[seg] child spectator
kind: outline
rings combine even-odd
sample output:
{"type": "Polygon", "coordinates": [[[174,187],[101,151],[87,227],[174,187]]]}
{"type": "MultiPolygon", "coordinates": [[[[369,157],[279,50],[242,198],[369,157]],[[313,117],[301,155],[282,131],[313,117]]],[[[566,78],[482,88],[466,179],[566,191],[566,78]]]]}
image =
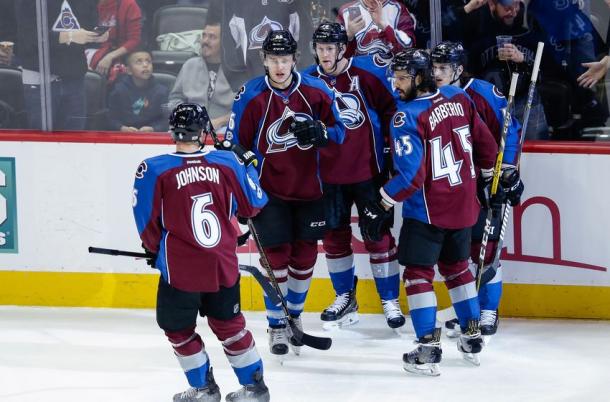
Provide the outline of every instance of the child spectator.
{"type": "Polygon", "coordinates": [[[130,132],[144,132],[167,131],[167,117],[163,112],[162,105],[166,103],[169,95],[169,89],[160,83],[155,82],[153,75],[153,67],[150,52],[143,50],[136,50],[126,58],[127,74],[120,77],[115,84],[109,96],[110,113],[109,118],[111,130],[130,132]]]}

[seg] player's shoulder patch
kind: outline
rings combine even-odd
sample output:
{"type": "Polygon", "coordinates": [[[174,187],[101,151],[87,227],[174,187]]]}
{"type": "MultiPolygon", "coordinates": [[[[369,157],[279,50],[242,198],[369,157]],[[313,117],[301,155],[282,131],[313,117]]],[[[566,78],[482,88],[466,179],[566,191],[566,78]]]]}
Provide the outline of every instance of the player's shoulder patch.
{"type": "Polygon", "coordinates": [[[148,166],[146,161],[142,161],[138,167],[135,174],[136,179],[142,179],[147,171],[148,171],[148,166]]]}
{"type": "Polygon", "coordinates": [[[241,99],[242,94],[244,94],[246,90],[246,88],[245,84],[240,87],[240,88],[237,92],[234,98],[235,101],[237,101],[241,99]]]}
{"type": "Polygon", "coordinates": [[[503,94],[494,84],[492,90],[494,94],[494,95],[500,98],[505,98],[504,94],[503,94]]]}
{"type": "Polygon", "coordinates": [[[391,62],[391,58],[388,58],[384,57],[378,53],[377,53],[372,56],[372,61],[375,66],[382,68],[387,68],[391,62]]]}

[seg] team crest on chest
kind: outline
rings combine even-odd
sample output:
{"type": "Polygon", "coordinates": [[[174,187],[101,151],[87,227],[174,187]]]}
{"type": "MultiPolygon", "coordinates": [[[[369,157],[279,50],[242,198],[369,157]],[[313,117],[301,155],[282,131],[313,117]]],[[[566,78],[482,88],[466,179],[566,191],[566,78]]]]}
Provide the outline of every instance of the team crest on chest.
{"type": "Polygon", "coordinates": [[[52,31],[57,32],[68,32],[77,30],[81,28],[79,23],[69,3],[65,0],[64,0],[62,4],[60,13],[53,25],[52,31]]]}
{"type": "Polygon", "coordinates": [[[355,129],[359,127],[364,123],[365,119],[364,113],[361,110],[361,106],[360,101],[357,96],[349,93],[342,93],[334,89],[335,97],[335,102],[341,119],[345,126],[350,129],[355,129]]]}
{"type": "Polygon", "coordinates": [[[312,147],[312,145],[304,146],[298,145],[297,138],[290,131],[290,127],[293,122],[311,120],[311,116],[304,113],[296,113],[286,106],[281,118],[272,123],[268,128],[266,134],[266,138],[269,145],[267,151],[269,153],[283,152],[296,145],[299,149],[306,150],[312,147]]]}

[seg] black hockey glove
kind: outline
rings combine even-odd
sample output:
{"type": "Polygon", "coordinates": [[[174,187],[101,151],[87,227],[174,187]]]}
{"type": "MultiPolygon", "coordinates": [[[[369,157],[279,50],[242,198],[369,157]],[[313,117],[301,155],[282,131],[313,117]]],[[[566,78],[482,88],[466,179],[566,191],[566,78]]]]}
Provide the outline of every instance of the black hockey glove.
{"type": "Polygon", "coordinates": [[[158,254],[153,252],[149,250],[142,244],[142,246],[147,256],[145,259],[146,259],[147,266],[148,265],[152,268],[157,268],[156,265],[156,261],[158,254]]]}
{"type": "Polygon", "coordinates": [[[296,137],[299,145],[304,146],[313,145],[317,147],[325,147],[328,143],[328,137],[326,127],[320,120],[307,120],[305,121],[295,121],[291,123],[290,130],[296,137]]]}
{"type": "Polygon", "coordinates": [[[361,217],[360,218],[360,227],[364,240],[373,241],[381,241],[382,237],[382,231],[391,225],[391,220],[393,217],[393,209],[387,210],[383,207],[379,201],[368,201],[363,208],[361,217]]]}
{"type": "Polygon", "coordinates": [[[504,203],[505,199],[505,193],[500,182],[498,183],[498,187],[495,195],[491,196],[491,191],[493,176],[485,177],[480,175],[477,182],[477,195],[482,207],[487,209],[491,208],[495,212],[500,211],[504,203]]]}
{"type": "Polygon", "coordinates": [[[517,206],[520,202],[521,196],[524,190],[524,185],[520,178],[519,171],[515,168],[512,167],[503,169],[500,179],[500,183],[504,191],[507,203],[511,206],[517,206]]]}
{"type": "Polygon", "coordinates": [[[214,147],[219,150],[225,150],[234,152],[237,157],[246,165],[246,167],[252,164],[257,167],[257,160],[255,154],[251,151],[246,149],[241,145],[236,143],[232,143],[228,140],[223,140],[225,141],[215,143],[214,147]]]}

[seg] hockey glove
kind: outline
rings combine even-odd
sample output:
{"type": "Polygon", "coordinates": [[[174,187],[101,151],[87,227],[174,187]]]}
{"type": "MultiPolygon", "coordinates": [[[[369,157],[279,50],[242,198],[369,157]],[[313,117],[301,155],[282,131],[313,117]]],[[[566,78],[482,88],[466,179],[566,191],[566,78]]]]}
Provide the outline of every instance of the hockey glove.
{"type": "Polygon", "coordinates": [[[308,120],[304,121],[295,121],[290,124],[290,132],[294,134],[299,145],[304,146],[313,145],[317,147],[325,147],[328,143],[328,136],[326,127],[320,120],[308,120]]]}
{"type": "Polygon", "coordinates": [[[510,206],[517,206],[520,202],[521,196],[524,190],[524,185],[520,178],[519,171],[512,167],[503,169],[500,179],[500,183],[504,191],[506,200],[510,206]]]}
{"type": "Polygon", "coordinates": [[[381,241],[382,237],[382,231],[391,225],[391,220],[393,217],[393,209],[387,210],[383,207],[379,201],[368,201],[363,208],[361,217],[360,218],[360,227],[364,240],[373,241],[381,241]]]}
{"type": "Polygon", "coordinates": [[[148,265],[152,268],[157,268],[156,265],[156,261],[158,254],[153,252],[149,250],[142,243],[142,246],[144,249],[146,256],[147,254],[146,261],[147,265],[148,265]]]}
{"type": "Polygon", "coordinates": [[[228,140],[223,140],[225,141],[215,143],[214,147],[219,150],[225,150],[234,152],[238,159],[244,163],[246,167],[250,166],[252,164],[256,167],[258,162],[255,155],[252,151],[246,149],[241,145],[236,143],[232,143],[228,140]]]}
{"type": "Polygon", "coordinates": [[[480,202],[483,208],[489,209],[490,208],[495,211],[499,211],[502,207],[505,200],[505,193],[500,182],[498,186],[496,193],[492,197],[491,192],[493,177],[494,176],[484,177],[482,175],[478,177],[477,186],[477,195],[480,202]]]}

